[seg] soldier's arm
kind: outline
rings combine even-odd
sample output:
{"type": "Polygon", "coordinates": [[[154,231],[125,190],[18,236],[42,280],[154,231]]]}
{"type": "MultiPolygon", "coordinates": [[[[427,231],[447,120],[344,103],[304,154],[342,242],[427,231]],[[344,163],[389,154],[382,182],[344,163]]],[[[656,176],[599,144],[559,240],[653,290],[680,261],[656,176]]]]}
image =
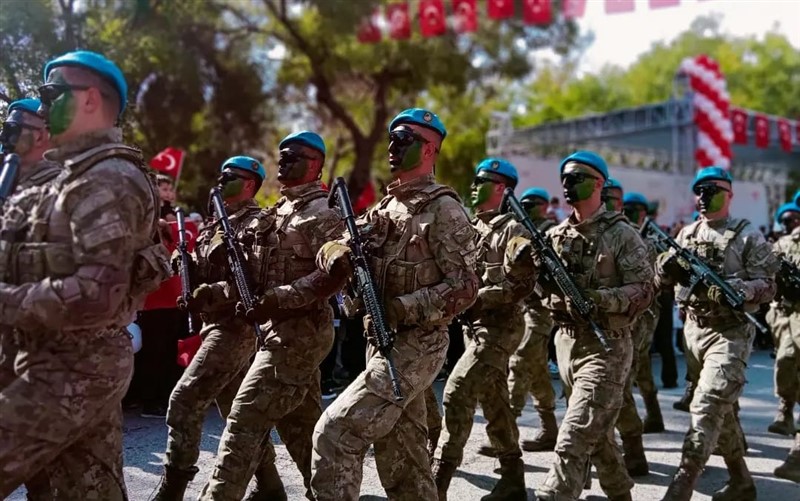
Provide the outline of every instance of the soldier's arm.
{"type": "Polygon", "coordinates": [[[437,265],[444,276],[442,281],[394,299],[401,304],[404,323],[409,324],[445,321],[462,312],[474,303],[477,295],[478,279],[474,271],[477,253],[474,241],[474,230],[460,204],[450,197],[441,197],[430,204],[429,209],[434,212],[434,217],[427,236],[428,245],[434,256],[437,265]]]}
{"type": "MultiPolygon", "coordinates": [[[[319,270],[314,270],[313,272],[296,280],[291,283],[276,287],[274,289],[279,307],[283,309],[295,309],[304,307],[312,303],[326,299],[343,287],[346,277],[334,274],[329,274],[319,270]]],[[[311,258],[317,254],[324,243],[341,238],[344,231],[344,225],[340,217],[335,211],[326,208],[320,211],[314,210],[314,217],[300,229],[307,235],[307,243],[311,258]]]]}
{"type": "Polygon", "coordinates": [[[610,313],[618,313],[627,314],[632,317],[637,315],[646,309],[651,303],[653,296],[653,270],[649,260],[647,246],[635,230],[628,226],[617,224],[612,238],[611,231],[607,232],[609,243],[614,252],[617,271],[621,279],[622,286],[598,289],[601,298],[597,307],[610,313]]]}
{"type": "Polygon", "coordinates": [[[533,263],[530,242],[531,235],[521,224],[513,222],[506,227],[506,246],[504,254],[503,270],[504,274],[503,281],[499,284],[483,287],[479,289],[476,306],[483,310],[514,304],[531,294],[536,284],[537,273],[533,263]]]}
{"type": "Polygon", "coordinates": [[[771,245],[757,229],[746,233],[743,240],[742,262],[744,266],[744,271],[742,280],[738,287],[744,294],[746,303],[765,303],[772,300],[777,290],[775,279],[775,273],[779,270],[780,264],[773,251],[771,245]]]}
{"type": "MultiPolygon", "coordinates": [[[[74,261],[73,273],[61,278],[48,277],[38,282],[14,286],[3,284],[0,290],[1,307],[0,320],[4,325],[36,324],[51,328],[78,326],[95,326],[105,318],[118,311],[123,302],[128,301],[129,287],[136,248],[132,235],[140,234],[142,225],[151,225],[154,209],[149,184],[138,171],[126,177],[120,176],[109,177],[105,169],[96,168],[66,187],[60,199],[73,237],[71,257],[74,261]],[[140,182],[131,180],[137,175],[142,177],[140,182]]],[[[121,169],[136,169],[131,163],[112,160],[121,169]]],[[[67,259],[71,256],[60,256],[67,259]]]]}
{"type": "MultiPolygon", "coordinates": [[[[657,255],[654,270],[655,274],[653,282],[655,290],[672,287],[678,282],[665,268],[665,263],[676,254],[673,249],[668,249],[670,250],[657,255]]],[[[683,236],[685,231],[681,229],[675,238],[676,243],[681,246],[684,246],[683,236]]]]}

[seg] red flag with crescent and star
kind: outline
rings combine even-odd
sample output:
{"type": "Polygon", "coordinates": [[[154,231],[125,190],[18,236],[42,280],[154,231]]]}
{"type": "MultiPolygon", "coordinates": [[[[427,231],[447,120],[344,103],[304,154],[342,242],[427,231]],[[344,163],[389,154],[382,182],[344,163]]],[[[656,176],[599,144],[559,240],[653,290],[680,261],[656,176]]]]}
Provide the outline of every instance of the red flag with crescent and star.
{"type": "MultiPolygon", "coordinates": [[[[175,275],[162,282],[160,287],[145,298],[145,303],[142,310],[163,309],[171,309],[176,308],[176,299],[181,293],[181,284],[180,277],[175,275]]],[[[195,222],[185,219],[186,230],[187,252],[193,252],[199,232],[199,230],[195,222]]],[[[177,222],[173,221],[168,223],[171,236],[171,241],[164,241],[164,244],[170,254],[176,250],[179,239],[178,234],[177,222]]]]}
{"type": "Polygon", "coordinates": [[[171,147],[168,147],[156,155],[149,163],[152,168],[177,180],[181,171],[185,155],[184,151],[180,149],[171,147]]]}
{"type": "Polygon", "coordinates": [[[453,0],[452,5],[452,9],[455,17],[454,28],[457,33],[469,33],[477,31],[478,27],[476,0],[453,0]]]}
{"type": "Polygon", "coordinates": [[[443,35],[446,31],[446,23],[445,10],[443,0],[421,0],[419,6],[419,17],[420,29],[423,37],[431,37],[443,35]]]}
{"type": "Polygon", "coordinates": [[[411,26],[409,12],[409,6],[407,2],[399,2],[386,5],[386,15],[389,25],[389,34],[390,38],[398,40],[404,40],[410,38],[411,34],[411,26]]]}

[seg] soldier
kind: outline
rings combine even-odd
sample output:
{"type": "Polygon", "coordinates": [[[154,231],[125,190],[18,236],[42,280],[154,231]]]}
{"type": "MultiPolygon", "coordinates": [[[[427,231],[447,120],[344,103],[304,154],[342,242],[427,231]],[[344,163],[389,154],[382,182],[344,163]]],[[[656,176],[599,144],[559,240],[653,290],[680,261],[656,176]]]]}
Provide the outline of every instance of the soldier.
{"type": "MultiPolygon", "coordinates": [[[[388,195],[359,220],[371,251],[370,265],[385,306],[389,323],[396,335],[392,352],[404,400],[395,401],[386,368],[386,359],[372,347],[368,348],[368,366],[325,412],[315,427],[312,487],[318,501],[358,499],[363,458],[370,444],[374,444],[377,468],[389,499],[437,499],[426,444],[426,417],[424,392],[432,383],[444,363],[448,344],[447,327],[451,320],[474,302],[477,294],[477,278],[474,272],[476,255],[473,230],[457,195],[452,189],[434,182],[434,165],[446,133],[444,126],[436,115],[424,109],[414,108],[403,111],[392,120],[389,127],[389,161],[394,181],[388,185],[388,195]]],[[[341,243],[332,242],[325,245],[318,256],[318,266],[326,272],[347,264],[348,247],[341,243]]]]}
{"type": "MultiPolygon", "coordinates": [[[[664,499],[669,500],[687,500],[691,498],[695,483],[717,442],[730,475],[730,481],[712,497],[716,501],[730,500],[743,501],[756,500],[756,488],[745,462],[741,432],[734,415],[734,405],[744,387],[746,366],[754,336],[754,326],[727,306],[720,287],[697,288],[689,295],[684,292],[689,276],[686,262],[670,251],[658,257],[656,284],[671,285],[677,283],[676,297],[687,314],[684,330],[687,360],[699,368],[697,384],[691,404],[691,423],[684,442],[681,462],[664,499]]],[[[729,211],[732,194],[732,178],[728,172],[717,166],[699,170],[692,185],[702,215],[700,220],[683,228],[676,239],[679,244],[693,251],[724,278],[731,287],[743,295],[746,311],[756,311],[759,305],[772,299],[776,288],[773,278],[778,266],[777,261],[760,231],[746,220],[730,217],[729,211]]]]}
{"type": "MultiPolygon", "coordinates": [[[[334,338],[332,310],[328,300],[341,286],[344,276],[330,277],[316,269],[314,258],[324,243],[342,235],[343,227],[339,214],[327,206],[327,194],[320,181],[326,150],[322,138],[309,130],[287,136],[279,145],[280,155],[278,174],[282,197],[274,207],[263,211],[248,225],[246,241],[252,243],[252,266],[265,292],[251,311],[242,312],[249,322],[264,324],[265,344],[258,351],[236,395],[219,446],[215,467],[199,499],[239,500],[244,496],[257,459],[266,449],[265,459],[274,471],[274,455],[269,444],[270,429],[275,426],[302,474],[307,489],[310,485],[312,437],[314,426],[322,412],[319,366],[331,350],[334,338]]],[[[272,489],[260,484],[250,500],[280,499],[272,489]]],[[[276,479],[275,488],[280,486],[280,480],[276,479]]]]}
{"type": "MultiPolygon", "coordinates": [[[[782,290],[778,281],[778,292],[767,315],[767,320],[771,328],[776,348],[776,357],[774,371],[775,392],[779,399],[778,411],[774,420],[768,427],[769,432],[790,436],[794,435],[795,429],[793,412],[798,395],[798,370],[797,361],[800,357],[800,347],[795,345],[790,324],[792,315],[797,307],[795,298],[787,297],[786,292],[795,292],[782,290]]],[[[790,260],[800,260],[800,207],[791,201],[779,207],[775,218],[783,227],[785,235],[774,244],[775,253],[790,260]]]]}
{"type": "Polygon", "coordinates": [[[559,328],[556,340],[558,364],[568,401],[568,407],[560,428],[556,447],[557,459],[537,493],[541,500],[577,499],[581,492],[591,459],[599,474],[601,487],[612,501],[630,500],[633,482],[628,475],[619,449],[614,439],[614,425],[623,403],[623,390],[630,371],[633,348],[631,337],[635,320],[648,306],[652,298],[652,268],[647,261],[647,249],[643,241],[621,214],[606,210],[601,200],[601,190],[609,175],[606,163],[599,155],[589,151],[578,151],[564,159],[559,166],[565,197],[574,210],[569,218],[549,231],[554,250],[559,254],[578,285],[596,306],[592,317],[604,331],[611,352],[606,352],[587,322],[572,306],[571,301],[549,283],[543,283],[547,293],[544,300],[559,328]]]}
{"type": "Polygon", "coordinates": [[[144,168],[140,151],[120,143],[121,131],[113,126],[126,106],[127,86],[119,67],[98,53],[78,51],[59,56],[44,67],[46,83],[40,90],[43,110],[53,147],[44,157],[63,164],[69,172],[50,184],[31,210],[29,224],[15,250],[6,275],[16,278],[0,285],[0,325],[17,328],[18,346],[15,369],[16,379],[0,392],[4,415],[0,423],[0,499],[8,495],[45,464],[50,472],[56,499],[126,499],[122,465],[122,398],[129,383],[133,365],[132,346],[125,328],[143,305],[145,295],[155,290],[168,275],[168,255],[158,239],[158,202],[154,181],[144,168]]]}
{"type": "MultiPolygon", "coordinates": [[[[168,431],[163,480],[155,497],[157,501],[182,500],[187,486],[198,470],[195,464],[199,456],[202,426],[209,407],[215,401],[221,417],[225,418],[229,415],[232,402],[256,349],[256,341],[253,325],[236,316],[236,295],[232,292],[226,251],[222,238],[222,228],[218,219],[204,228],[198,237],[195,250],[196,262],[190,265],[192,284],[196,287],[187,305],[181,305],[203,320],[201,347],[188,366],[172,392],[166,419],[168,431]]],[[[223,199],[232,229],[241,239],[246,228],[258,215],[260,208],[254,199],[265,178],[265,170],[260,162],[248,156],[234,156],[224,161],[220,167],[223,199]]],[[[273,462],[267,461],[257,471],[256,478],[259,489],[272,488],[277,494],[284,491],[273,462]]]]}
{"type": "Polygon", "coordinates": [[[605,205],[607,210],[613,212],[621,213],[623,209],[623,195],[624,191],[620,182],[614,178],[609,177],[604,184],[602,192],[601,198],[605,205]]]}
{"type": "Polygon", "coordinates": [[[442,432],[433,461],[434,480],[437,487],[439,500],[444,501],[453,475],[463,458],[463,451],[471,431],[476,405],[480,403],[487,421],[487,430],[494,454],[500,459],[501,478],[484,500],[505,499],[526,499],[522,454],[519,444],[519,431],[510,404],[507,384],[509,359],[519,345],[524,331],[524,321],[520,301],[534,290],[535,280],[531,262],[526,273],[523,262],[511,263],[512,251],[507,254],[507,243],[513,238],[529,239],[530,235],[511,213],[499,214],[500,205],[505,188],[515,188],[518,181],[517,169],[505,159],[489,158],[478,164],[472,187],[471,205],[477,211],[473,224],[477,232],[479,290],[476,303],[465,313],[471,326],[467,328],[469,339],[465,351],[449,376],[444,390],[442,432]],[[512,266],[518,268],[506,274],[503,269],[512,266]]]}
{"type": "MultiPolygon", "coordinates": [[[[0,143],[5,143],[5,137],[13,131],[20,134],[14,150],[20,156],[20,169],[15,190],[0,210],[0,222],[5,241],[15,242],[18,231],[24,231],[28,216],[38,197],[64,169],[60,164],[43,158],[44,152],[50,148],[50,141],[44,121],[37,113],[41,103],[38,99],[22,99],[10,103],[1,135],[0,143]]],[[[15,378],[14,366],[17,350],[13,330],[6,327],[0,327],[0,390],[12,383],[15,378]]],[[[48,473],[43,470],[34,477],[25,482],[28,500],[47,500],[53,498],[48,473]]],[[[7,275],[4,267],[0,273],[0,280],[7,283],[14,283],[14,278],[7,275]]],[[[11,247],[3,242],[0,253],[5,253],[11,247]]],[[[6,265],[8,258],[0,256],[0,266],[6,265]]]]}
{"type": "MultiPolygon", "coordinates": [[[[511,408],[516,417],[520,417],[524,408],[528,393],[532,395],[535,408],[539,416],[541,427],[533,440],[522,440],[521,449],[528,452],[550,451],[554,449],[558,432],[558,428],[554,412],[556,400],[548,367],[548,344],[553,325],[549,312],[542,304],[541,288],[539,288],[526,298],[523,307],[524,313],[525,329],[522,341],[509,362],[509,374],[508,381],[511,408]]],[[[556,224],[545,215],[550,196],[544,189],[534,187],[523,191],[520,201],[534,223],[541,232],[545,232],[556,224]]]]}

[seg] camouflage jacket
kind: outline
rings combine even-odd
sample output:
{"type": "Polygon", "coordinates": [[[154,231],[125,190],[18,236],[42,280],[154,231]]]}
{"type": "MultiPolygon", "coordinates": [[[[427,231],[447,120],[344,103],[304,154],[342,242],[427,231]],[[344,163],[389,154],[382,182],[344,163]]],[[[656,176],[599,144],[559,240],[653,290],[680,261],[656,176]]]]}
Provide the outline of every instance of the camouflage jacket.
{"type": "Polygon", "coordinates": [[[107,129],[85,134],[72,142],[44,154],[47,160],[63,163],[66,172],[47,185],[33,205],[22,243],[14,250],[14,259],[9,268],[15,271],[19,286],[5,283],[0,286],[0,324],[16,326],[23,330],[49,330],[59,332],[86,330],[96,332],[109,331],[128,325],[143,304],[146,294],[155,290],[169,274],[166,249],[158,240],[158,198],[154,180],[145,170],[140,151],[121,144],[121,130],[107,129]]]}
{"type": "MultiPolygon", "coordinates": [[[[574,214],[548,231],[554,249],[559,255],[578,286],[586,290],[596,290],[600,295],[595,318],[599,325],[609,331],[617,331],[633,324],[641,313],[648,307],[653,297],[653,269],[647,259],[647,247],[638,233],[621,214],[610,212],[602,206],[593,215],[581,222],[576,222],[574,214]]],[[[567,315],[565,300],[559,291],[548,288],[550,293],[544,299],[543,304],[550,309],[554,319],[560,325],[583,325],[580,320],[567,315]]]]}
{"type": "MultiPolygon", "coordinates": [[[[547,311],[542,304],[542,300],[545,294],[538,282],[533,286],[535,287],[533,292],[524,299],[524,307],[529,310],[536,310],[540,313],[547,311]]],[[[548,230],[557,224],[551,219],[541,219],[536,221],[533,221],[537,228],[541,233],[546,234],[548,230]]]]}
{"type": "MultiPolygon", "coordinates": [[[[745,308],[749,311],[756,311],[759,305],[769,301],[774,297],[776,290],[774,277],[779,265],[770,245],[759,230],[746,220],[730,217],[710,221],[702,219],[683,228],[677,236],[676,242],[683,247],[689,249],[727,281],[739,279],[734,287],[745,295],[745,308]]],[[[708,318],[732,316],[733,312],[727,307],[711,302],[706,295],[706,290],[699,286],[679,304],[689,313],[708,318]]],[[[669,256],[669,252],[659,256],[657,264],[658,279],[660,283],[669,286],[674,284],[674,279],[663,272],[663,264],[669,256]]],[[[684,286],[676,284],[676,299],[684,293],[684,286]]]]}
{"type": "Polygon", "coordinates": [[[475,232],[456,193],[450,188],[436,183],[432,174],[401,184],[396,181],[388,186],[388,195],[358,221],[369,251],[371,270],[375,278],[377,287],[385,303],[397,299],[403,306],[402,325],[427,327],[447,325],[454,316],[464,311],[475,301],[477,290],[475,232]]]}

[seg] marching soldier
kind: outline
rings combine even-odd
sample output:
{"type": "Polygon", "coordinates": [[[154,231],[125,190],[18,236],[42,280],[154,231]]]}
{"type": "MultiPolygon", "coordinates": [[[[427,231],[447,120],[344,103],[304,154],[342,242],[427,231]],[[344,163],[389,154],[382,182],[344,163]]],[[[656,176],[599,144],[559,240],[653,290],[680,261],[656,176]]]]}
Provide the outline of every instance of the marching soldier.
{"type": "MultiPolygon", "coordinates": [[[[274,207],[264,210],[247,225],[245,243],[251,250],[251,267],[263,288],[263,294],[252,310],[239,312],[251,323],[263,324],[265,343],[258,351],[236,394],[219,446],[215,467],[199,499],[206,500],[241,500],[257,463],[253,460],[263,455],[271,471],[275,471],[274,456],[269,439],[271,428],[275,426],[309,488],[311,475],[312,432],[322,411],[319,367],[334,345],[333,313],[328,299],[341,288],[343,276],[330,277],[316,269],[314,258],[324,243],[342,235],[343,225],[337,212],[327,206],[327,194],[320,181],[326,150],[322,138],[309,130],[287,136],[281,143],[278,176],[282,197],[274,207]]],[[[249,500],[286,499],[278,477],[272,485],[260,482],[249,500]]]]}
{"type": "Polygon", "coordinates": [[[549,283],[543,283],[548,292],[544,301],[559,328],[556,340],[558,364],[568,401],[568,407],[560,429],[555,450],[557,458],[544,483],[536,492],[541,500],[577,499],[584,485],[590,458],[597,469],[602,489],[612,501],[630,500],[632,484],[614,437],[614,425],[623,403],[623,390],[630,371],[633,350],[632,332],[637,318],[651,303],[653,271],[647,260],[647,246],[621,214],[607,210],[601,199],[601,190],[609,175],[606,163],[599,155],[588,151],[579,151],[562,160],[560,171],[566,200],[574,208],[571,216],[548,232],[555,249],[578,284],[595,306],[592,318],[603,329],[610,351],[606,351],[584,317],[574,310],[571,301],[549,283]]]}
{"type": "MultiPolygon", "coordinates": [[[[756,488],[745,462],[741,428],[736,424],[733,407],[744,387],[746,366],[755,333],[754,326],[726,305],[722,290],[715,285],[706,290],[696,288],[688,295],[683,291],[689,279],[688,264],[672,252],[659,255],[656,282],[666,285],[677,284],[676,297],[688,315],[684,327],[687,359],[700,369],[697,384],[691,404],[691,425],[684,441],[681,463],[668,489],[665,500],[687,500],[691,498],[696,481],[717,442],[730,475],[728,483],[712,497],[716,501],[744,501],[756,499],[756,488]]],[[[756,311],[760,304],[770,301],[775,293],[774,275],[778,267],[777,261],[760,231],[746,220],[730,217],[729,212],[732,195],[732,178],[728,172],[718,167],[708,167],[698,171],[692,186],[702,216],[700,220],[682,229],[676,239],[679,244],[693,251],[744,297],[746,311],[756,311]]]]}
{"type": "MultiPolygon", "coordinates": [[[[314,433],[313,490],[318,501],[358,500],[363,458],[370,444],[374,444],[378,471],[389,499],[437,499],[427,450],[426,417],[424,392],[432,383],[444,363],[448,344],[447,324],[475,301],[478,281],[474,271],[476,255],[473,230],[457,195],[452,189],[435,183],[433,167],[447,131],[437,116],[427,110],[415,108],[402,111],[389,125],[389,161],[394,180],[388,187],[388,195],[359,220],[370,249],[370,265],[395,338],[392,352],[404,400],[395,401],[384,357],[370,346],[368,366],[325,412],[318,422],[314,433]]],[[[349,247],[341,243],[332,242],[325,245],[318,256],[318,266],[328,272],[346,264],[349,247]]]]}
{"type": "MultiPolygon", "coordinates": [[[[222,418],[226,418],[230,412],[232,402],[256,349],[256,343],[253,325],[236,316],[236,294],[232,289],[221,225],[218,219],[204,227],[197,239],[195,251],[197,261],[190,264],[192,284],[196,287],[186,307],[203,320],[201,346],[172,392],[166,419],[168,430],[164,477],[155,498],[158,501],[182,500],[188,483],[193,479],[198,470],[195,465],[199,456],[202,427],[209,407],[215,402],[222,418]]],[[[265,170],[260,162],[248,156],[233,156],[221,164],[222,195],[233,231],[241,238],[249,224],[258,216],[260,209],[254,198],[265,178],[265,170]]],[[[258,489],[271,491],[276,495],[283,493],[283,487],[273,462],[267,459],[256,473],[258,489]]]]}
{"type": "MultiPolygon", "coordinates": [[[[549,451],[554,449],[558,432],[558,427],[555,416],[555,407],[556,397],[548,367],[548,345],[553,324],[549,311],[542,304],[541,288],[538,288],[524,300],[524,311],[525,329],[522,341],[509,362],[509,376],[508,381],[511,408],[516,417],[520,417],[524,408],[528,394],[533,397],[534,406],[539,416],[541,427],[533,440],[522,440],[521,449],[528,452],[549,451]]],[[[548,205],[549,195],[544,189],[533,187],[523,192],[520,198],[520,202],[537,228],[544,233],[556,224],[547,217],[546,210],[548,205]]]]}
{"type": "Polygon", "coordinates": [[[487,430],[494,454],[500,459],[501,479],[483,500],[526,499],[522,454],[519,444],[519,431],[509,401],[507,377],[510,357],[519,345],[524,329],[521,301],[533,291],[536,276],[530,261],[529,270],[523,270],[525,262],[510,262],[513,251],[506,247],[512,238],[529,239],[530,235],[511,213],[501,214],[499,209],[505,188],[515,188],[518,178],[516,168],[504,159],[488,158],[478,164],[473,184],[472,205],[477,212],[473,224],[477,232],[479,288],[476,302],[466,313],[471,324],[468,328],[470,340],[448,379],[444,390],[442,432],[433,461],[434,480],[437,487],[439,500],[444,501],[453,475],[463,458],[463,451],[470,435],[476,406],[479,401],[487,422],[487,430]],[[512,266],[518,268],[507,273],[503,270],[512,266]]]}
{"type": "Polygon", "coordinates": [[[127,83],[118,67],[100,54],[76,50],[50,61],[43,72],[47,83],[38,90],[53,147],[44,157],[64,165],[69,173],[50,183],[31,210],[29,224],[19,238],[7,275],[17,279],[0,284],[0,326],[17,329],[17,352],[14,381],[0,391],[4,414],[0,422],[0,499],[5,497],[47,464],[56,498],[120,500],[127,498],[122,468],[122,398],[128,386],[133,368],[132,346],[125,328],[142,305],[146,294],[155,290],[168,275],[168,255],[158,239],[158,200],[154,181],[145,169],[140,151],[121,143],[121,130],[114,127],[127,102],[127,83]]]}
{"type": "Polygon", "coordinates": [[[603,186],[601,198],[605,205],[607,210],[613,212],[621,213],[623,209],[623,197],[624,190],[620,182],[614,178],[609,177],[603,186]]]}

